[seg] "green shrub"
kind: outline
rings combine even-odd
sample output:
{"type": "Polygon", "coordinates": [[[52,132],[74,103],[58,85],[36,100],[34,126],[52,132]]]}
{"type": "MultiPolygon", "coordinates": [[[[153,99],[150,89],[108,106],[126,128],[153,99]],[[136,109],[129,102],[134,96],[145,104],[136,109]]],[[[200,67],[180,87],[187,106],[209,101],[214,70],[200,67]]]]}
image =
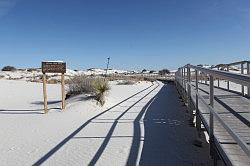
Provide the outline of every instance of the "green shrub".
{"type": "Polygon", "coordinates": [[[98,103],[100,103],[100,104],[102,107],[105,103],[105,94],[110,88],[108,84],[108,81],[104,79],[98,78],[94,81],[93,86],[95,90],[95,96],[98,103]]]}

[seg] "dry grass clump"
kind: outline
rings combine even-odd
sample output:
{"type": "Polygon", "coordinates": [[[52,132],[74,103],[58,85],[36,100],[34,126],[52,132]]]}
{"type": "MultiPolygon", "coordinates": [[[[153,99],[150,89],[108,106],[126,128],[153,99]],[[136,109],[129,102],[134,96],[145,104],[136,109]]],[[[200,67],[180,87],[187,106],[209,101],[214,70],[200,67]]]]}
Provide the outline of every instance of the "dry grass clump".
{"type": "Polygon", "coordinates": [[[137,82],[130,80],[122,80],[118,82],[117,85],[133,85],[137,82]]]}
{"type": "Polygon", "coordinates": [[[113,75],[109,75],[106,77],[109,81],[113,81],[122,80],[131,81],[137,83],[135,82],[146,81],[154,81],[158,80],[156,79],[159,78],[157,75],[153,76],[143,75],[144,74],[131,75],[119,74],[115,74],[113,75]]]}
{"type": "Polygon", "coordinates": [[[106,79],[102,78],[98,78],[88,77],[84,75],[78,75],[69,79],[67,83],[68,83],[68,87],[69,89],[67,95],[68,97],[71,96],[82,94],[90,94],[94,96],[98,103],[102,106],[105,104],[105,95],[106,93],[110,88],[106,79]]]}
{"type": "Polygon", "coordinates": [[[94,90],[93,83],[94,79],[86,77],[85,75],[77,75],[71,78],[67,81],[68,87],[69,88],[68,95],[76,95],[86,93],[94,93],[95,88],[94,90]]]}

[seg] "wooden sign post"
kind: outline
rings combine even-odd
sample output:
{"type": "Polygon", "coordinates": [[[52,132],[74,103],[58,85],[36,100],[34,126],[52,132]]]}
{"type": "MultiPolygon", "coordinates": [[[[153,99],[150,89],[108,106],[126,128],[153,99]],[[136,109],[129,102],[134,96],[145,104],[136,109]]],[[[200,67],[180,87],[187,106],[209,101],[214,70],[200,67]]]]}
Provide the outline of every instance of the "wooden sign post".
{"type": "Polygon", "coordinates": [[[44,104],[44,109],[45,113],[48,113],[47,95],[47,90],[46,83],[47,85],[46,73],[61,73],[61,84],[62,102],[62,110],[64,110],[66,105],[65,104],[65,86],[64,75],[66,72],[66,64],[65,62],[57,61],[48,61],[46,62],[42,62],[42,66],[43,80],[43,86],[44,104]]]}

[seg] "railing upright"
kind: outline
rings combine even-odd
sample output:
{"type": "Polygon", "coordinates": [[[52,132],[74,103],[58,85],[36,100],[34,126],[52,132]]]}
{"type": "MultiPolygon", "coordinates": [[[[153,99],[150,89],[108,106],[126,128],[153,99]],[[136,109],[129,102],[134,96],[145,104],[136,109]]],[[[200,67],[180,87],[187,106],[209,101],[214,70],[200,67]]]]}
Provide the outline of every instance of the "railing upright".
{"type": "Polygon", "coordinates": [[[196,128],[198,131],[200,137],[201,125],[201,121],[199,115],[199,109],[198,105],[199,107],[198,102],[198,87],[199,89],[198,84],[198,72],[195,68],[195,77],[196,85],[195,83],[196,87],[195,90],[196,88],[196,96],[195,109],[196,113],[195,111],[196,115],[196,122],[195,120],[196,124],[196,128]]]}
{"type": "MultiPolygon", "coordinates": [[[[209,134],[210,148],[210,154],[213,155],[213,151],[214,139],[214,121],[213,114],[210,110],[209,114],[210,116],[209,134]]],[[[211,75],[209,75],[209,84],[210,88],[209,97],[210,105],[213,109],[214,105],[214,77],[211,75]]]]}
{"type": "MultiPolygon", "coordinates": [[[[247,62],[247,74],[250,75],[250,62],[247,62]]],[[[250,96],[250,86],[247,87],[248,91],[247,89],[247,95],[250,96]]]]}
{"type": "MultiPolygon", "coordinates": [[[[218,76],[218,81],[217,84],[219,88],[220,86],[220,78],[218,76]]],[[[219,70],[220,70],[219,66],[218,69],[219,70]]]]}
{"type": "MultiPolygon", "coordinates": [[[[241,66],[241,74],[244,74],[244,63],[242,61],[241,66]]],[[[242,89],[242,94],[244,97],[244,85],[241,85],[242,89]]]]}
{"type": "Polygon", "coordinates": [[[188,80],[187,88],[187,92],[188,106],[188,110],[191,115],[192,118],[192,114],[191,101],[191,84],[190,86],[191,82],[191,74],[190,67],[191,66],[187,65],[187,82],[188,80]]]}
{"type": "Polygon", "coordinates": [[[184,72],[182,67],[181,69],[181,75],[182,81],[181,79],[182,83],[182,89],[184,86],[184,82],[183,77],[184,79],[184,72]]]}
{"type": "Polygon", "coordinates": [[[206,86],[207,84],[207,75],[208,74],[204,73],[205,77],[204,76],[205,82],[206,86]]]}
{"type": "MultiPolygon", "coordinates": [[[[230,82],[231,81],[227,80],[227,88],[229,91],[230,87],[229,86],[230,82]]],[[[229,73],[229,65],[227,65],[227,70],[229,73]]]]}

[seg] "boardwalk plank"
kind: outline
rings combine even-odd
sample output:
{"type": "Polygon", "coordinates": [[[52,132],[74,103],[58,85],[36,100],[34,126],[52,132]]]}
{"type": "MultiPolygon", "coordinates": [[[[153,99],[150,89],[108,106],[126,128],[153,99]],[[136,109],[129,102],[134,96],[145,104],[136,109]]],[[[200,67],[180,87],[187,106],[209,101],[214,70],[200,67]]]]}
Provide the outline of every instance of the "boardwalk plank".
{"type": "MultiPolygon", "coordinates": [[[[226,124],[236,133],[240,136],[240,138],[248,144],[250,144],[250,100],[238,94],[224,90],[216,88],[214,90],[215,101],[214,99],[214,108],[221,117],[226,124]]],[[[231,162],[230,164],[239,166],[250,165],[250,158],[246,154],[231,136],[222,126],[215,118],[214,125],[214,133],[216,141],[219,142],[219,148],[226,154],[227,160],[231,162]]],[[[207,108],[204,103],[199,100],[199,107],[200,115],[203,120],[203,123],[209,132],[209,112],[207,108]]],[[[209,105],[209,86],[203,84],[199,84],[199,93],[205,100],[209,105]]],[[[195,102],[195,89],[193,84],[191,90],[191,98],[194,104],[195,102]]]]}

